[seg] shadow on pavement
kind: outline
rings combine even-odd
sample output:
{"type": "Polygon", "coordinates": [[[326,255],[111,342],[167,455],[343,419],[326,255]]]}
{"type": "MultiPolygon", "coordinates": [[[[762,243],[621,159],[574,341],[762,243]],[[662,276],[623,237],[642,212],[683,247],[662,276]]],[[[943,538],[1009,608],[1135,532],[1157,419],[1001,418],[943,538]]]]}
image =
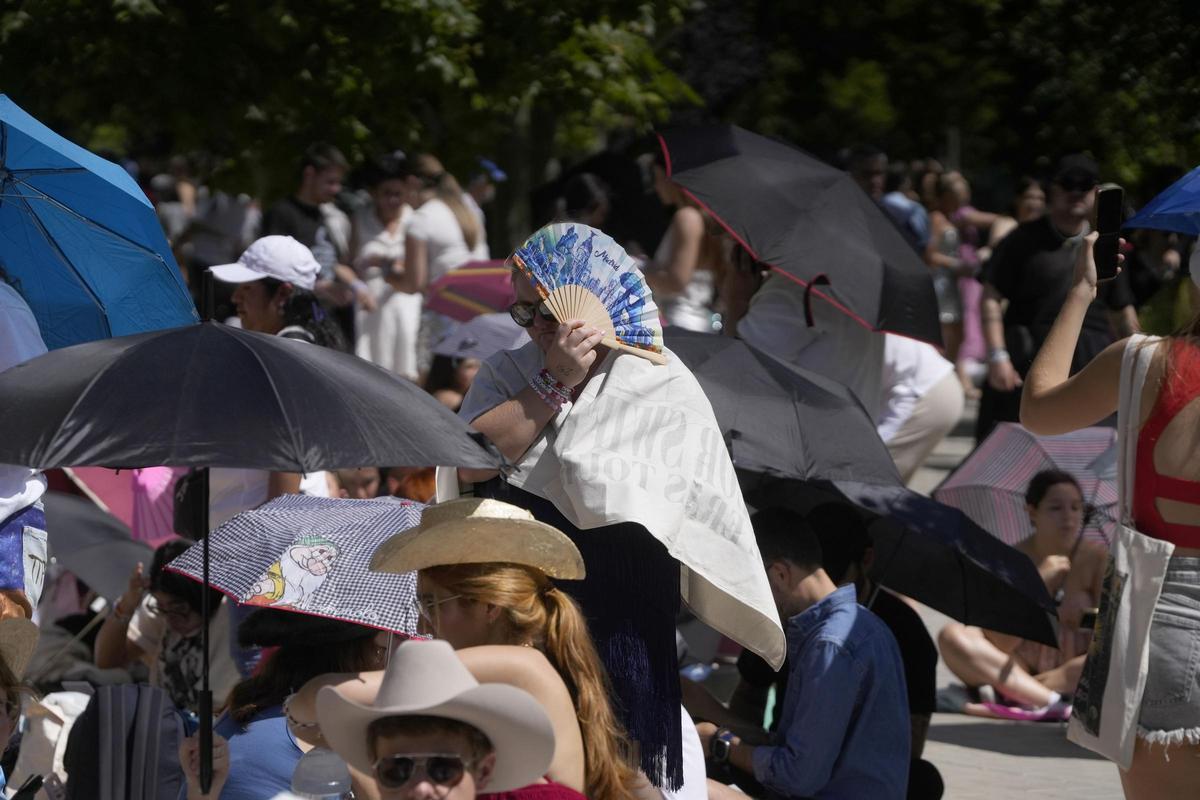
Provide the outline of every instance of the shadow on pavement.
{"type": "Polygon", "coordinates": [[[948,716],[940,714],[934,716],[935,721],[928,731],[927,740],[963,747],[1017,756],[1052,758],[1065,758],[1103,760],[1100,756],[1067,741],[1065,727],[1055,724],[974,721],[948,724],[942,721],[948,716]]]}

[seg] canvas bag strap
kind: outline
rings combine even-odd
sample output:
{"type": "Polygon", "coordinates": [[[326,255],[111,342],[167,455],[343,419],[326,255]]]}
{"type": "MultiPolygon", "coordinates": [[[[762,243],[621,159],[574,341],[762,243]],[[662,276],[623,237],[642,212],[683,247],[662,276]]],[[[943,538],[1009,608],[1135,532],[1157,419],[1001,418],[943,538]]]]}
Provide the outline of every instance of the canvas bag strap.
{"type": "Polygon", "coordinates": [[[1140,408],[1142,390],[1151,361],[1161,342],[1161,338],[1136,334],[1128,338],[1122,357],[1118,414],[1118,480],[1120,521],[1128,527],[1133,528],[1132,511],[1138,437],[1141,417],[1140,408]]]}

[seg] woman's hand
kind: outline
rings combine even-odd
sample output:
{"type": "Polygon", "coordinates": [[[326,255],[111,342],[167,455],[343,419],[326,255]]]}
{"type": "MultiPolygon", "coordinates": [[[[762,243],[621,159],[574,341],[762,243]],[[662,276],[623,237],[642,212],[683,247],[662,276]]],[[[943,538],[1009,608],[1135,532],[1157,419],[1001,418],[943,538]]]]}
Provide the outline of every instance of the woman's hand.
{"type": "Polygon", "coordinates": [[[144,576],[144,564],[139,562],[130,575],[126,591],[119,600],[114,611],[123,616],[129,616],[136,610],[149,586],[149,581],[144,576]]]}
{"type": "Polygon", "coordinates": [[[201,792],[200,781],[200,747],[198,734],[185,738],[180,745],[179,752],[180,763],[184,771],[187,785],[187,800],[206,800],[210,798],[218,798],[229,775],[230,762],[228,741],[214,733],[212,747],[212,756],[213,766],[211,787],[208,793],[201,792]]]}
{"type": "Polygon", "coordinates": [[[559,325],[554,340],[546,352],[546,368],[554,378],[569,388],[574,388],[582,382],[597,358],[596,349],[604,335],[600,330],[586,325],[582,320],[573,320],[559,325]]]}
{"type": "MultiPolygon", "coordinates": [[[[1098,283],[1098,278],[1094,255],[1094,245],[1099,236],[1095,231],[1085,237],[1079,249],[1075,264],[1073,286],[1077,288],[1087,288],[1094,299],[1098,283]]],[[[1120,274],[1121,270],[1120,264],[1124,262],[1124,256],[1118,252],[1117,257],[1118,265],[1116,274],[1120,274]]],[[[1118,251],[1125,243],[1125,239],[1118,239],[1118,251]]]]}

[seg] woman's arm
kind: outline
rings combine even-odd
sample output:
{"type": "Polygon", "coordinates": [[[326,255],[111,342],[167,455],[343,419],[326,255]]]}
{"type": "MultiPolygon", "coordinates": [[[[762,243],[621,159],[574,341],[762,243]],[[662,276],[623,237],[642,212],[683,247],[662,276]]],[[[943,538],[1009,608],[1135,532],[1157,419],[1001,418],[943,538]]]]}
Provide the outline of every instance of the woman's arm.
{"type": "Polygon", "coordinates": [[[656,260],[655,269],[647,272],[646,279],[653,292],[665,295],[674,295],[684,290],[691,281],[701,254],[705,233],[703,217],[698,210],[689,206],[683,206],[676,211],[668,231],[668,248],[662,261],[656,260]]]}
{"type": "Polygon", "coordinates": [[[405,246],[405,255],[403,271],[398,273],[393,270],[394,280],[391,285],[399,291],[416,294],[424,292],[428,282],[428,241],[407,235],[405,246]]]}
{"type": "Polygon", "coordinates": [[[991,284],[984,283],[980,303],[980,313],[984,338],[986,343],[988,372],[987,378],[990,386],[999,392],[1008,392],[1022,385],[1022,380],[1011,362],[1011,358],[1006,349],[1001,302],[1003,298],[991,284]]]}
{"type": "MultiPolygon", "coordinates": [[[[526,452],[557,411],[543,400],[533,388],[527,386],[514,396],[474,419],[471,423],[474,428],[487,436],[510,462],[516,462],[526,452]]],[[[597,347],[604,334],[597,329],[586,327],[582,321],[574,320],[558,326],[556,338],[546,354],[545,367],[555,379],[572,389],[582,383],[597,362],[597,347]]]]}
{"type": "Polygon", "coordinates": [[[1051,435],[1069,432],[1098,422],[1117,410],[1122,356],[1126,342],[1122,339],[1108,347],[1074,376],[1070,376],[1071,363],[1084,318],[1096,295],[1096,272],[1092,248],[1098,235],[1093,233],[1086,237],[1079,250],[1073,284],[1048,336],[1038,353],[1027,375],[1021,403],[1021,423],[1038,435],[1051,435]]]}
{"type": "Polygon", "coordinates": [[[144,566],[138,562],[129,579],[127,590],[109,611],[96,637],[93,659],[96,666],[102,669],[123,668],[144,657],[145,653],[140,647],[129,640],[128,629],[134,613],[138,608],[149,583],[143,574],[144,566]]]}

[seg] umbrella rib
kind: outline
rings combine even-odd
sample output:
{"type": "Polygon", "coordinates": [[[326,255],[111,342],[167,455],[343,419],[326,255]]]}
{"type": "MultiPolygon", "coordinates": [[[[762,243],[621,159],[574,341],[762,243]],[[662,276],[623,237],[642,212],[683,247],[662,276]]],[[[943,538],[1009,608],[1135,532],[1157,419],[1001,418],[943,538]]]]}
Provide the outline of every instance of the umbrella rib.
{"type": "Polygon", "coordinates": [[[111,338],[112,334],[107,311],[103,303],[61,248],[54,236],[48,231],[24,195],[20,194],[17,198],[28,212],[34,224],[69,271],[73,274],[100,311],[107,335],[111,338]]]}
{"type": "MultiPolygon", "coordinates": [[[[237,343],[248,351],[259,364],[269,384],[272,393],[276,399],[277,405],[283,418],[296,455],[301,455],[300,444],[297,440],[292,422],[282,401],[282,397],[270,372],[258,352],[236,336],[231,336],[237,343]]],[[[301,464],[301,472],[306,474],[310,471],[305,464],[301,464]]],[[[218,331],[225,326],[217,324],[218,331]]]]}
{"type": "MultiPolygon", "coordinates": [[[[85,224],[101,230],[135,248],[159,260],[165,267],[166,263],[161,254],[154,250],[116,231],[111,228],[83,215],[36,187],[29,184],[23,180],[14,176],[13,182],[28,188],[42,199],[53,204],[61,210],[76,217],[85,224]]],[[[28,204],[27,198],[22,194],[22,199],[28,204]]]]}
{"type": "Polygon", "coordinates": [[[9,170],[10,174],[15,178],[30,176],[58,174],[83,173],[89,172],[85,167],[75,167],[15,169],[9,170]]]}

